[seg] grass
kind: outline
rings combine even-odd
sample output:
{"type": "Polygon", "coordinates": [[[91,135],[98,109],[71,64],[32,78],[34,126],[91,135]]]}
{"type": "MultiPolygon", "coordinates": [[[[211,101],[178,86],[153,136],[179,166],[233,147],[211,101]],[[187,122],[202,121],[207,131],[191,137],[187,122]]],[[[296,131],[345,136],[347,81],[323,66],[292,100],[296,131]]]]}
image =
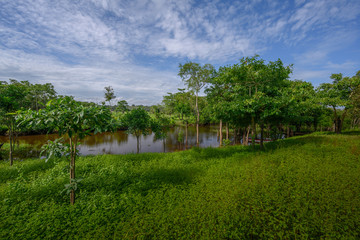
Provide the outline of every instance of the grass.
{"type": "Polygon", "coordinates": [[[0,164],[0,239],[62,239],[66,238],[95,239],[319,239],[360,239],[360,135],[313,135],[298,137],[266,144],[265,151],[253,151],[251,147],[234,146],[216,149],[212,148],[203,149],[195,148],[188,151],[172,153],[153,153],[122,155],[105,155],[79,158],[76,167],[77,176],[84,179],[80,182],[75,206],[69,206],[69,196],[62,191],[68,182],[68,161],[48,162],[36,159],[16,162],[12,168],[5,162],[0,164]]]}

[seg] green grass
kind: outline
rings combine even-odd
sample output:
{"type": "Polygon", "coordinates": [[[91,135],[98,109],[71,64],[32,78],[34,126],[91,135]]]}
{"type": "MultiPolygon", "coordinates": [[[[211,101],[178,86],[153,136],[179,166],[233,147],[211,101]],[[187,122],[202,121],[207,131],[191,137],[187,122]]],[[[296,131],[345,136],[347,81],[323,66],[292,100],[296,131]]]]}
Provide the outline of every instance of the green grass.
{"type": "Polygon", "coordinates": [[[28,160],[16,163],[12,168],[5,163],[0,163],[0,239],[194,239],[360,239],[360,135],[314,135],[298,137],[267,144],[265,152],[253,151],[252,148],[237,146],[215,149],[210,148],[204,149],[195,148],[189,151],[161,154],[154,153],[122,155],[108,155],[78,158],[76,169],[77,177],[84,179],[80,183],[75,206],[69,206],[69,198],[63,191],[64,185],[68,183],[68,163],[64,161],[46,163],[42,160],[28,160]]]}

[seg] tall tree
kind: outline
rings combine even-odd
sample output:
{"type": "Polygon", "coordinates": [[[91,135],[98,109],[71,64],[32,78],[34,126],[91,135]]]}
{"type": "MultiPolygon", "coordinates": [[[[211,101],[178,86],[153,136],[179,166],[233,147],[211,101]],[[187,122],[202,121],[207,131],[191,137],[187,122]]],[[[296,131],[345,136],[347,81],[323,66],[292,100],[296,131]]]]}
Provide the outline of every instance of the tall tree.
{"type": "Polygon", "coordinates": [[[351,98],[360,84],[360,78],[356,75],[353,77],[345,77],[340,73],[338,74],[333,74],[329,77],[334,81],[331,83],[325,83],[321,84],[317,90],[321,98],[322,102],[325,106],[331,107],[333,110],[333,118],[335,129],[334,129],[336,133],[341,133],[343,124],[345,117],[348,112],[353,106],[351,98]]]}
{"type": "Polygon", "coordinates": [[[104,98],[105,96],[105,101],[108,101],[111,108],[111,101],[117,97],[115,96],[113,88],[110,86],[106,86],[108,87],[104,87],[105,91],[104,94],[105,94],[104,98]]]}
{"type": "Polygon", "coordinates": [[[9,142],[10,146],[9,157],[10,165],[13,165],[13,155],[17,133],[19,129],[16,123],[16,112],[19,110],[28,106],[29,102],[25,101],[27,95],[29,91],[29,86],[28,82],[20,82],[14,79],[10,79],[9,83],[5,81],[0,82],[0,123],[6,125],[8,129],[9,142]]]}
{"type": "Polygon", "coordinates": [[[195,98],[196,119],[197,139],[197,144],[199,144],[199,128],[200,114],[198,102],[198,97],[199,93],[204,86],[214,77],[215,71],[214,67],[210,64],[206,64],[202,66],[198,63],[188,62],[184,64],[179,64],[179,72],[178,74],[181,78],[185,84],[188,89],[195,93],[195,98]]]}

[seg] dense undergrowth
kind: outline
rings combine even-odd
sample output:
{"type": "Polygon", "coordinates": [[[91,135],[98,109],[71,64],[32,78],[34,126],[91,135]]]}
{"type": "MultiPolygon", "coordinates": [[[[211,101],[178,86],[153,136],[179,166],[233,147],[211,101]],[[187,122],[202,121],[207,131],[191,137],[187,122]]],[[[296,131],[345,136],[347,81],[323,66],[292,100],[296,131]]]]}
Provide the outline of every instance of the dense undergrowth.
{"type": "Polygon", "coordinates": [[[37,159],[16,162],[12,168],[5,163],[0,163],[0,239],[202,239],[360,239],[360,135],[310,135],[265,144],[265,151],[253,151],[251,147],[236,146],[217,149],[211,148],[203,149],[195,148],[189,151],[162,154],[156,153],[121,155],[108,155],[79,158],[76,168],[77,177],[84,178],[80,183],[75,206],[70,206],[67,194],[63,190],[68,181],[68,161],[46,162],[37,159]]]}

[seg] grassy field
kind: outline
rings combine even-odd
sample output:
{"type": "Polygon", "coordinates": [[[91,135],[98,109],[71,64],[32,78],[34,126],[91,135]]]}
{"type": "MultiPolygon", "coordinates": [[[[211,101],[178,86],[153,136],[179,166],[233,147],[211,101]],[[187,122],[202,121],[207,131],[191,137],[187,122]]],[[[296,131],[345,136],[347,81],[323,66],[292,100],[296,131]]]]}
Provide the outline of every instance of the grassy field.
{"type": "Polygon", "coordinates": [[[78,158],[76,169],[77,177],[84,179],[79,183],[76,206],[69,206],[69,197],[64,191],[64,185],[68,183],[68,162],[63,160],[56,162],[46,162],[37,159],[18,162],[11,168],[7,162],[0,163],[0,239],[216,239],[360,239],[360,135],[321,135],[317,134],[289,139],[267,144],[265,151],[253,151],[251,147],[234,146],[217,149],[194,149],[182,152],[161,154],[152,154],[108,155],[78,158]]]}

